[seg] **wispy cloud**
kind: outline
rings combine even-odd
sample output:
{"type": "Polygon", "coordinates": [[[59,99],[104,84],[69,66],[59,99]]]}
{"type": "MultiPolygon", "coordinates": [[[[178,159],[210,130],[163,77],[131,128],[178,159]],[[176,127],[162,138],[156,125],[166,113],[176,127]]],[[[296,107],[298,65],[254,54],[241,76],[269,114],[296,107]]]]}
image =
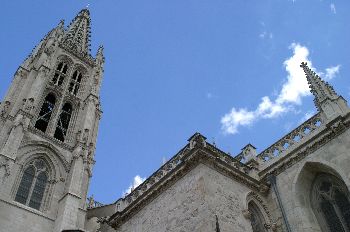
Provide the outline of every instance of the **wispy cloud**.
{"type": "MultiPolygon", "coordinates": [[[[307,62],[311,69],[315,70],[309,57],[309,52],[308,48],[297,43],[292,43],[289,47],[289,49],[293,50],[293,55],[287,59],[283,63],[288,75],[279,92],[274,100],[271,100],[269,96],[265,96],[261,98],[261,101],[255,110],[249,110],[245,108],[238,109],[234,107],[230,112],[224,115],[221,119],[222,130],[226,134],[234,134],[238,133],[238,128],[241,126],[249,126],[260,119],[269,119],[279,117],[284,113],[290,111],[295,108],[295,106],[302,104],[302,98],[311,95],[308,84],[303,71],[300,67],[301,62],[307,62]]],[[[332,78],[339,72],[340,65],[332,67],[328,68],[327,67],[325,76],[332,78]]]]}
{"type": "Polygon", "coordinates": [[[336,8],[334,3],[331,3],[330,6],[331,12],[334,14],[336,14],[336,8]]]}
{"type": "Polygon", "coordinates": [[[270,32],[264,31],[260,33],[259,36],[261,39],[270,38],[268,39],[273,39],[273,34],[270,32]]]}
{"type": "Polygon", "coordinates": [[[306,112],[303,116],[299,121],[299,123],[303,123],[304,122],[310,118],[315,114],[315,111],[313,110],[309,110],[311,111],[306,112]]]}
{"type": "Polygon", "coordinates": [[[332,80],[339,72],[339,68],[340,70],[341,65],[336,65],[338,66],[334,66],[332,67],[326,68],[326,74],[324,76],[325,79],[328,80],[332,80]]]}
{"type": "Polygon", "coordinates": [[[273,39],[274,36],[272,32],[268,30],[266,25],[265,22],[261,21],[259,22],[261,26],[261,33],[259,34],[259,38],[264,39],[273,39]]]}
{"type": "Polygon", "coordinates": [[[133,181],[128,188],[124,191],[122,195],[124,196],[128,194],[134,189],[144,182],[146,178],[143,178],[138,175],[136,175],[133,180],[133,181]]]}

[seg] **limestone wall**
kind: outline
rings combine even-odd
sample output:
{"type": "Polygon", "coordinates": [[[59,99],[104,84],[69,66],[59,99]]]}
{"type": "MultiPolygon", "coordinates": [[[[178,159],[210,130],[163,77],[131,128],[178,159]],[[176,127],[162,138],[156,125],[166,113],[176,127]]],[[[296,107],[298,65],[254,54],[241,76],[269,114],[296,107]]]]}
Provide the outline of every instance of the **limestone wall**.
{"type": "Polygon", "coordinates": [[[0,199],[0,232],[8,232],[12,231],[25,232],[44,232],[52,231],[54,220],[39,212],[28,207],[19,204],[15,202],[11,203],[11,204],[0,199]]]}
{"type": "Polygon", "coordinates": [[[197,232],[215,231],[216,220],[214,215],[217,215],[222,231],[238,231],[247,232],[251,231],[250,222],[243,217],[242,211],[245,207],[244,203],[246,195],[251,190],[229,178],[222,175],[204,164],[200,164],[181,179],[146,206],[119,228],[116,231],[123,232],[129,231],[138,232],[156,232],[168,231],[166,232],[189,231],[197,232]]]}

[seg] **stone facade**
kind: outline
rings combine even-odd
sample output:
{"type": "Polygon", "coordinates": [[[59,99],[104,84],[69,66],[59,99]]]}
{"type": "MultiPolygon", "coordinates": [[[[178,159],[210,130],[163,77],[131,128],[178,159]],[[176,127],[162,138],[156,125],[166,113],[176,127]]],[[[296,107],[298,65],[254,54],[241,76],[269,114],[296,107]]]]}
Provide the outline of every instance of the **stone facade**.
{"type": "Polygon", "coordinates": [[[94,163],[94,155],[98,126],[101,115],[99,97],[100,84],[102,79],[104,58],[102,46],[94,59],[89,53],[90,16],[88,10],[82,10],[65,30],[63,21],[44,37],[15,73],[12,83],[0,106],[0,232],[20,231],[37,232],[51,231],[60,232],[66,229],[84,229],[86,213],[86,197],[94,163]]]}
{"type": "Polygon", "coordinates": [[[304,63],[301,64],[309,84],[318,113],[259,154],[254,146],[248,143],[237,156],[232,156],[206,141],[205,137],[197,132],[189,139],[187,145],[128,195],[109,205],[103,205],[86,196],[92,171],[98,126],[101,115],[99,93],[102,79],[104,58],[102,46],[94,59],[89,53],[90,16],[88,10],[83,9],[65,30],[62,22],[47,34],[16,72],[11,86],[0,107],[0,232],[16,232],[20,231],[37,232],[85,231],[94,232],[152,232],[208,232],[242,231],[249,232],[303,231],[307,232],[350,231],[350,124],[350,110],[345,100],[335,92],[332,86],[325,82],[304,63]]]}

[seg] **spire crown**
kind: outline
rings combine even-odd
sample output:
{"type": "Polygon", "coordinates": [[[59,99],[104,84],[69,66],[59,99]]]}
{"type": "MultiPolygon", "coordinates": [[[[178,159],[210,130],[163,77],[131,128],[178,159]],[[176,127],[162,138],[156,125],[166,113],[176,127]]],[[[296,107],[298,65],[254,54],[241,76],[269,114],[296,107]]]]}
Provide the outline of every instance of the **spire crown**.
{"type": "Polygon", "coordinates": [[[307,79],[310,89],[311,93],[315,96],[314,102],[317,108],[320,110],[321,108],[320,106],[323,101],[327,99],[333,100],[339,97],[337,93],[336,93],[331,85],[320,78],[315,72],[310,69],[306,62],[302,62],[300,66],[303,69],[307,79]]]}
{"type": "Polygon", "coordinates": [[[66,33],[64,38],[64,42],[69,47],[74,50],[81,53],[85,54],[89,53],[90,47],[90,34],[91,36],[90,28],[90,24],[91,20],[90,17],[90,13],[88,9],[82,9],[72,21],[69,26],[66,33]]]}

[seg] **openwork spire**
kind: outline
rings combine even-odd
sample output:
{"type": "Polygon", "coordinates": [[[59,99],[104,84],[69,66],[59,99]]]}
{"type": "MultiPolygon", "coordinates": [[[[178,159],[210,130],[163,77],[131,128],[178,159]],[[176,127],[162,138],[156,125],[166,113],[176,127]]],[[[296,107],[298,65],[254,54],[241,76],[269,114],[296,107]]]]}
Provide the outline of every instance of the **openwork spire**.
{"type": "Polygon", "coordinates": [[[82,53],[88,53],[90,48],[90,33],[91,35],[90,28],[90,13],[88,9],[82,9],[78,14],[72,21],[69,26],[64,38],[64,42],[70,48],[82,53]]]}
{"type": "Polygon", "coordinates": [[[301,67],[302,67],[306,75],[306,76],[311,92],[315,97],[314,102],[317,108],[321,109],[320,105],[324,100],[328,99],[333,100],[339,97],[331,85],[323,80],[313,71],[309,68],[306,62],[302,62],[300,66],[301,67]]]}

